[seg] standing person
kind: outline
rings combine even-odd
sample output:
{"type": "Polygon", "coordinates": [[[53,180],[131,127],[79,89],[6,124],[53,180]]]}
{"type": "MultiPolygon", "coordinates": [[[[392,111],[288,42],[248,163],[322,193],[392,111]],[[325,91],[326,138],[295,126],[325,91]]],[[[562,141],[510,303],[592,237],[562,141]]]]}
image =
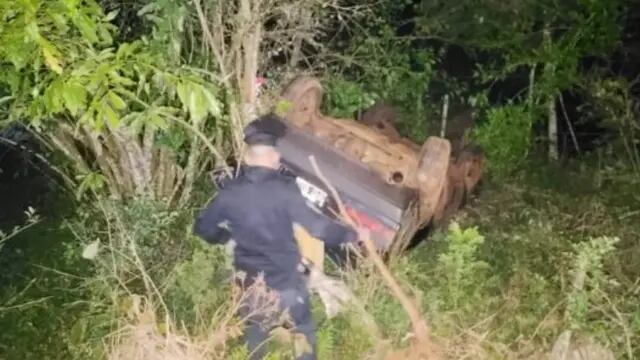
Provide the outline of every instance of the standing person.
{"type": "MultiPolygon", "coordinates": [[[[234,257],[234,268],[245,273],[246,285],[250,285],[257,275],[262,274],[267,287],[278,295],[280,310],[288,310],[295,327],[294,332],[304,335],[311,351],[297,355],[299,360],[316,360],[315,350],[316,346],[315,325],[311,316],[310,297],[300,265],[301,257],[293,232],[293,222],[302,225],[310,234],[330,247],[357,241],[360,230],[356,231],[325,216],[306,201],[294,180],[280,172],[280,155],[276,148],[276,141],[285,134],[286,126],[276,115],[266,115],[255,120],[245,128],[244,139],[248,147],[240,175],[227,181],[216,197],[200,215],[194,224],[194,233],[211,244],[224,244],[230,239],[235,240],[234,257]]],[[[266,351],[259,346],[268,338],[269,329],[264,327],[269,319],[259,316],[253,316],[243,334],[254,359],[262,359],[266,351]]],[[[256,303],[249,301],[241,307],[240,316],[255,313],[256,303]]]]}

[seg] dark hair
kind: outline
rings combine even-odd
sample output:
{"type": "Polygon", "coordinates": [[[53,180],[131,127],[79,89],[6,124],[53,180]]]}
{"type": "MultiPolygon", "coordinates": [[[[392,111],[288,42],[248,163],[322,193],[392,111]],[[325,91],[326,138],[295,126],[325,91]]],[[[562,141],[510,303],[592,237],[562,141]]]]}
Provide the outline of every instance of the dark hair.
{"type": "Polygon", "coordinates": [[[275,146],[277,140],[285,135],[286,131],[286,126],[284,123],[282,118],[273,113],[269,113],[258,118],[247,125],[244,130],[244,141],[249,145],[260,145],[275,146]]]}

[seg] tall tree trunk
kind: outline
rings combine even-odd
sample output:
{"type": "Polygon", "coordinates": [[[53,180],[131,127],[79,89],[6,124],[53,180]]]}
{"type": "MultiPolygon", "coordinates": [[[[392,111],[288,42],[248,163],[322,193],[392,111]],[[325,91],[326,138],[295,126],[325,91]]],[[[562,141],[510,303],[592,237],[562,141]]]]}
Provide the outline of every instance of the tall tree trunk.
{"type": "MultiPolygon", "coordinates": [[[[554,161],[558,160],[558,144],[557,123],[556,100],[555,92],[551,92],[547,100],[548,133],[548,154],[549,160],[554,161]]],[[[544,76],[547,82],[552,82],[555,74],[555,65],[552,61],[545,63],[545,72],[544,76]]],[[[550,29],[548,24],[546,23],[543,34],[547,48],[550,49],[552,45],[552,38],[550,29]]]]}
{"type": "Polygon", "coordinates": [[[534,89],[536,78],[536,65],[533,65],[530,70],[529,77],[529,81],[528,102],[529,110],[530,114],[533,109],[534,101],[534,89]]]}
{"type": "Polygon", "coordinates": [[[261,0],[241,0],[239,5],[238,20],[238,25],[243,31],[243,36],[239,53],[238,66],[241,70],[237,73],[240,90],[242,106],[243,126],[256,117],[256,77],[258,69],[258,60],[262,35],[262,25],[260,20],[261,0]]]}
{"type": "Polygon", "coordinates": [[[555,96],[551,96],[548,101],[547,105],[548,117],[548,155],[550,160],[554,161],[558,160],[559,156],[558,151],[558,142],[557,123],[556,100],[555,96]]]}

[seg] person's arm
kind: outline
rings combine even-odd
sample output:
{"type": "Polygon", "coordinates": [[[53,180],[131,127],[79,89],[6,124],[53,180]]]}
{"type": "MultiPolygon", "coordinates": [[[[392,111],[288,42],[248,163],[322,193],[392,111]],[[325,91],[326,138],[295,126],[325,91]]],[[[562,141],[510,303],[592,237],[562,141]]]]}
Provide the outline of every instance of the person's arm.
{"type": "Polygon", "coordinates": [[[342,244],[351,242],[355,243],[358,239],[358,235],[356,231],[350,227],[333,220],[323,214],[303,197],[295,183],[291,183],[291,185],[287,192],[286,204],[288,208],[289,215],[292,221],[299,224],[305,228],[310,235],[321,240],[329,247],[336,247],[342,244]]]}
{"type": "Polygon", "coordinates": [[[218,195],[199,215],[194,224],[193,233],[209,243],[214,244],[225,244],[231,237],[230,226],[225,215],[226,209],[225,198],[218,195]]]}

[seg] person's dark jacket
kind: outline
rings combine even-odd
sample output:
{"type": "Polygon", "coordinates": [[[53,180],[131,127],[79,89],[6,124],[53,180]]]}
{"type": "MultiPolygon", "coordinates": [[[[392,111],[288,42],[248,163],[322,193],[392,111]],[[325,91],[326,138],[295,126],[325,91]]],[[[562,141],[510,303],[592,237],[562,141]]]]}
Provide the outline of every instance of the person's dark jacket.
{"type": "Polygon", "coordinates": [[[194,224],[194,233],[211,244],[223,244],[231,238],[236,242],[234,253],[234,264],[237,270],[245,271],[248,281],[262,272],[268,286],[277,289],[283,289],[295,286],[302,280],[302,274],[297,270],[301,259],[297,243],[294,237],[292,223],[299,223],[313,236],[323,241],[329,248],[357,240],[357,234],[354,230],[327,217],[307,203],[293,178],[282,174],[276,170],[260,167],[244,167],[242,172],[238,177],[225,181],[217,196],[200,215],[194,224]]]}

